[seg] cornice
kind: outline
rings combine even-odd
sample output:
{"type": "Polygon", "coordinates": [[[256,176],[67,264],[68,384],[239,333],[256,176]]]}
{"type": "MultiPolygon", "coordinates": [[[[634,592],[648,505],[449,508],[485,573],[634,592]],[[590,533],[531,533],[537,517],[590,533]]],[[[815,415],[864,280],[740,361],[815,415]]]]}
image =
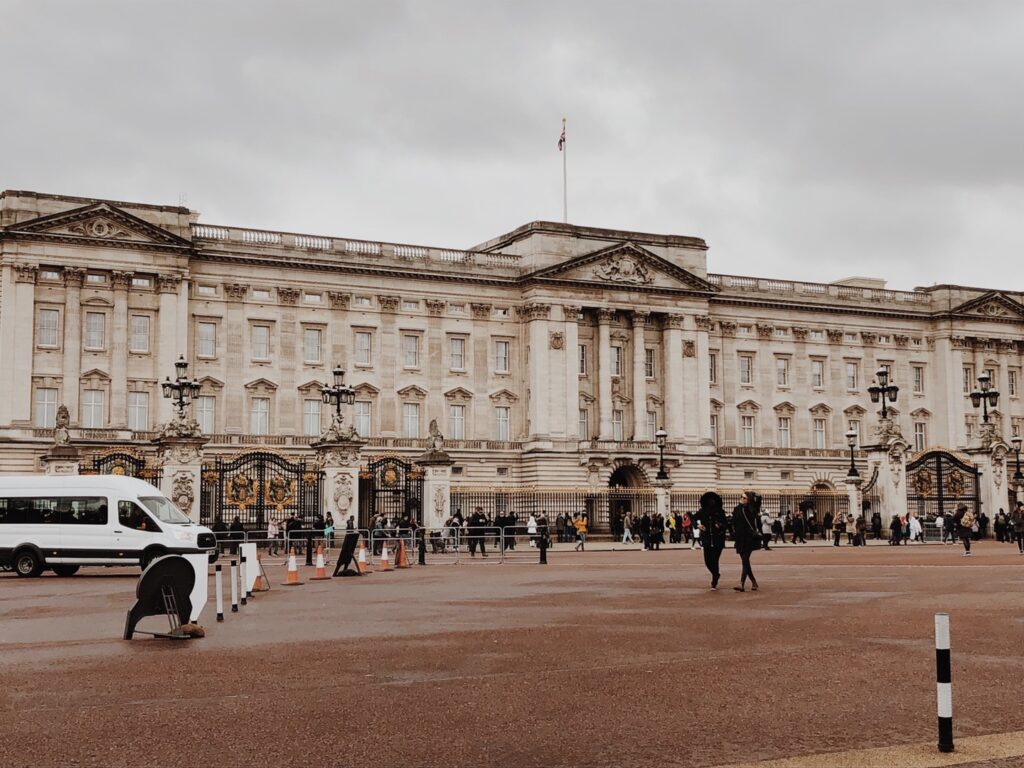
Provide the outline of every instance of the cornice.
{"type": "Polygon", "coordinates": [[[812,304],[763,299],[741,299],[724,296],[719,294],[708,298],[709,304],[728,306],[737,306],[764,309],[776,309],[786,311],[800,310],[820,314],[843,314],[876,317],[905,318],[917,320],[929,320],[935,318],[931,312],[915,312],[903,310],[890,310],[857,306],[841,306],[822,304],[812,304]]]}

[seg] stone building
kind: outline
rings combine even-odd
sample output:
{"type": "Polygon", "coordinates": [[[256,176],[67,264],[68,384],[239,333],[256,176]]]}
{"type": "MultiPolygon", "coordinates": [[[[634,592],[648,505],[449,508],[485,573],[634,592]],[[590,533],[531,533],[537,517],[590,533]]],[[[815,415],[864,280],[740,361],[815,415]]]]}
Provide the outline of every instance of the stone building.
{"type": "Polygon", "coordinates": [[[933,446],[967,448],[976,435],[980,416],[967,396],[985,370],[1003,396],[991,417],[1004,441],[1020,430],[1023,296],[1015,291],[942,285],[907,292],[887,290],[883,280],[854,278],[824,284],[709,273],[704,240],[536,221],[467,250],[248,229],[202,222],[187,208],[14,191],[0,193],[0,331],[0,468],[5,472],[34,471],[51,438],[57,407],[66,404],[75,441],[87,450],[132,443],[143,450],[172,413],[159,385],[182,355],[203,387],[193,414],[210,439],[205,452],[228,454],[254,444],[300,455],[331,421],[319,389],[339,363],[357,396],[346,416],[375,451],[412,456],[424,450],[429,422],[437,420],[454,463],[453,482],[466,485],[608,486],[649,484],[658,465],[654,431],[667,430],[666,464],[675,487],[809,488],[841,485],[849,461],[845,433],[852,428],[868,443],[878,419],[866,390],[881,365],[901,388],[893,417],[914,452],[933,446]]]}

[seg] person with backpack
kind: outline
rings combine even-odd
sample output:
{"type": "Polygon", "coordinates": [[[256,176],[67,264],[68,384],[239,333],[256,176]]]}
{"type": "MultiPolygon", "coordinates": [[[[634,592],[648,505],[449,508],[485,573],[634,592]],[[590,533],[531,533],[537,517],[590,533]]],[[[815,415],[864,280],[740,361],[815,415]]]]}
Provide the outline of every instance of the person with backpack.
{"type": "Polygon", "coordinates": [[[965,551],[963,556],[968,557],[972,555],[971,550],[972,528],[976,522],[974,513],[968,510],[967,504],[960,503],[957,508],[953,518],[954,525],[957,530],[959,536],[963,542],[965,551]]]}
{"type": "Polygon", "coordinates": [[[1024,555],[1024,504],[1018,502],[1014,510],[1011,514],[1008,525],[1012,536],[1012,540],[1017,543],[1020,555],[1024,555]]]}

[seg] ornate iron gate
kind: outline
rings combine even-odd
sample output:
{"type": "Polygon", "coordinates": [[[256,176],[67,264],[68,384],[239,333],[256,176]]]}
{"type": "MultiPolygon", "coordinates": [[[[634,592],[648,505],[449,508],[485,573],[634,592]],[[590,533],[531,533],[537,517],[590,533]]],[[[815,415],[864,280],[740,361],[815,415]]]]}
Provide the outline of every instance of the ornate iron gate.
{"type": "Polygon", "coordinates": [[[946,513],[952,514],[960,503],[964,503],[977,516],[980,512],[980,492],[979,473],[976,467],[947,451],[933,450],[920,456],[907,466],[907,492],[908,510],[923,520],[932,519],[946,513]]]}
{"type": "Polygon", "coordinates": [[[116,448],[94,454],[85,461],[80,464],[80,474],[100,474],[119,475],[139,478],[158,487],[162,478],[162,469],[158,466],[151,464],[144,455],[133,450],[124,448],[116,448]]]}
{"type": "Polygon", "coordinates": [[[323,480],[324,472],[304,461],[292,462],[282,455],[267,450],[256,450],[243,453],[226,460],[218,457],[211,463],[203,464],[200,509],[200,522],[208,525],[220,520],[228,525],[236,515],[246,527],[263,528],[270,519],[280,522],[294,514],[304,522],[310,522],[322,512],[323,480]]]}
{"type": "Polygon", "coordinates": [[[373,515],[380,515],[398,520],[407,515],[418,524],[422,524],[423,471],[413,463],[404,461],[396,456],[371,458],[366,468],[360,474],[363,488],[368,490],[368,504],[360,509],[361,517],[360,525],[367,528],[373,515]]]}

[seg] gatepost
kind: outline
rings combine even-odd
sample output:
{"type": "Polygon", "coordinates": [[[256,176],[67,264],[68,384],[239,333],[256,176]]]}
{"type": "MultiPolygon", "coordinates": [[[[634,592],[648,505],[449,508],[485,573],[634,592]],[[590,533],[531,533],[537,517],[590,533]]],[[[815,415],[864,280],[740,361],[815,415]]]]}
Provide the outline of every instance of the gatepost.
{"type": "MultiPolygon", "coordinates": [[[[872,473],[878,472],[874,486],[877,490],[883,527],[887,527],[894,516],[904,517],[907,513],[906,458],[910,446],[904,439],[898,425],[891,419],[880,419],[876,433],[877,443],[864,446],[872,473]]],[[[859,487],[855,488],[859,506],[851,508],[850,512],[858,516],[861,512],[859,505],[859,487]]],[[[854,493],[848,484],[848,493],[851,493],[851,504],[854,493]]]]}
{"type": "Polygon", "coordinates": [[[854,477],[846,476],[845,481],[848,498],[849,509],[848,514],[854,515],[855,519],[863,515],[863,511],[861,505],[861,487],[863,480],[861,477],[854,477]]]}
{"type": "Polygon", "coordinates": [[[153,441],[158,450],[158,461],[162,469],[161,491],[195,522],[200,522],[200,502],[203,447],[210,439],[203,435],[196,420],[188,417],[176,416],[161,429],[161,435],[153,441]]]}
{"type": "Polygon", "coordinates": [[[998,435],[992,422],[981,424],[977,434],[966,452],[979,470],[979,487],[980,505],[979,514],[983,511],[989,521],[988,535],[992,535],[992,526],[1000,507],[1008,512],[1009,500],[1007,486],[1011,482],[1006,471],[1006,463],[1009,447],[998,435]]]}
{"type": "Polygon", "coordinates": [[[39,460],[45,474],[52,475],[74,475],[79,474],[80,460],[80,450],[71,444],[69,429],[70,416],[67,407],[62,404],[57,410],[53,441],[47,452],[39,460]]]}
{"type": "Polygon", "coordinates": [[[358,524],[358,514],[360,507],[358,478],[360,453],[367,440],[360,437],[353,427],[345,427],[339,411],[334,417],[331,424],[312,446],[316,453],[317,464],[324,472],[324,517],[329,512],[333,515],[336,531],[344,531],[349,515],[355,516],[358,524]]]}
{"type": "Polygon", "coordinates": [[[663,519],[667,521],[671,512],[670,497],[672,482],[668,479],[660,480],[656,479],[654,483],[656,491],[656,507],[657,513],[661,515],[663,519]]]}
{"type": "Polygon", "coordinates": [[[422,509],[422,525],[427,528],[441,528],[450,517],[451,469],[454,461],[448,453],[443,450],[443,437],[437,428],[436,422],[432,422],[428,450],[416,459],[416,464],[423,468],[424,478],[422,509]]]}

